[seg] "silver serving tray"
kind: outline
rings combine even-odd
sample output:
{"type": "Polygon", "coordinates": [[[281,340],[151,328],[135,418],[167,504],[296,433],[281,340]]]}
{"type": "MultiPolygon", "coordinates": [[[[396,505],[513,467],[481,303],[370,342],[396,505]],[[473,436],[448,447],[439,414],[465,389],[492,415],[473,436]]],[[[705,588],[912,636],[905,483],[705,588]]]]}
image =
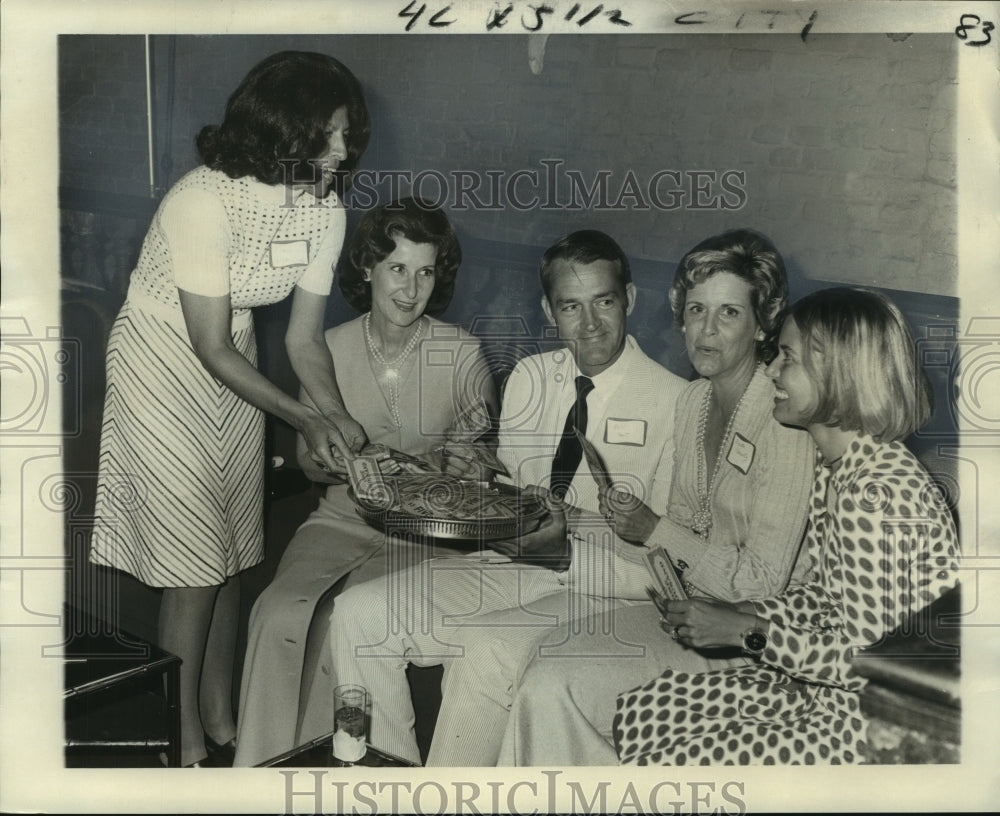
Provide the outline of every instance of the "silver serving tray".
{"type": "Polygon", "coordinates": [[[490,483],[483,485],[483,490],[493,495],[506,495],[517,500],[522,511],[518,517],[501,519],[490,518],[468,519],[455,519],[433,516],[419,516],[398,510],[387,510],[370,506],[356,499],[353,490],[349,488],[349,495],[355,503],[357,513],[366,523],[383,532],[403,532],[416,535],[459,541],[479,542],[514,538],[536,530],[548,512],[540,500],[511,485],[490,483]]]}

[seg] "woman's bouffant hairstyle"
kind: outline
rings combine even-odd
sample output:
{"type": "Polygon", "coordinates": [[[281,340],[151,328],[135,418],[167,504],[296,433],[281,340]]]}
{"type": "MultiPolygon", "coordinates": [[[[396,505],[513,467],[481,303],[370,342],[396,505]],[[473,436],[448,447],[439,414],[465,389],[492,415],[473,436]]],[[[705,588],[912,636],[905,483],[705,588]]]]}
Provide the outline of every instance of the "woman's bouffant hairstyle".
{"type": "Polygon", "coordinates": [[[330,56],[314,52],[284,51],[268,57],[253,68],[229,98],[222,124],[203,127],[196,140],[199,155],[207,167],[224,172],[231,178],[251,176],[266,184],[278,184],[287,181],[288,166],[292,168],[296,178],[313,176],[319,170],[301,165],[324,155],[328,145],[326,130],[335,111],[346,106],[350,127],[344,138],[348,156],[338,167],[336,187],[340,196],[349,186],[370,137],[370,120],[360,84],[348,68],[330,56]]]}
{"type": "Polygon", "coordinates": [[[453,295],[456,276],[462,259],[460,244],[447,218],[441,209],[416,198],[406,197],[379,206],[365,213],[353,234],[347,253],[347,263],[343,264],[337,278],[343,296],[354,309],[363,313],[371,310],[371,283],[364,280],[365,270],[370,270],[394,251],[397,238],[402,237],[416,243],[433,244],[436,248],[435,283],[424,313],[435,316],[444,311],[450,303],[453,295]]]}
{"type": "Polygon", "coordinates": [[[786,270],[782,256],[768,237],[751,229],[735,229],[707,238],[686,253],[677,266],[669,297],[675,323],[683,328],[687,292],[713,275],[723,272],[731,273],[751,285],[751,302],[757,322],[766,337],[756,345],[758,359],[767,362],[775,357],[780,315],[787,305],[788,291],[786,270]]]}
{"type": "Polygon", "coordinates": [[[930,387],[924,371],[918,364],[917,351],[910,329],[898,308],[881,294],[865,289],[841,287],[817,291],[801,299],[788,310],[786,319],[792,319],[801,333],[804,367],[818,390],[818,407],[807,424],[821,424],[864,433],[881,442],[901,441],[926,423],[931,416],[933,405],[930,387]]]}

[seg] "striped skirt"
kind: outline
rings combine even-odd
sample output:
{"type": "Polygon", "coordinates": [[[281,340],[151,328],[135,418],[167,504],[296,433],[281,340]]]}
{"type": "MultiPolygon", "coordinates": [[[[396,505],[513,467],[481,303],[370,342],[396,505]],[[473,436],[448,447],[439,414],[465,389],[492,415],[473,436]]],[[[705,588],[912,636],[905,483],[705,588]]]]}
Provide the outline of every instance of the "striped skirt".
{"type": "MultiPolygon", "coordinates": [[[[152,587],[191,587],[219,585],[231,576],[263,560],[264,415],[211,376],[194,355],[181,314],[126,302],[112,327],[107,354],[107,387],[103,420],[95,524],[90,556],[92,563],[121,569],[152,587]]],[[[257,352],[252,320],[248,312],[234,316],[233,339],[240,352],[256,366],[257,352]]]]}

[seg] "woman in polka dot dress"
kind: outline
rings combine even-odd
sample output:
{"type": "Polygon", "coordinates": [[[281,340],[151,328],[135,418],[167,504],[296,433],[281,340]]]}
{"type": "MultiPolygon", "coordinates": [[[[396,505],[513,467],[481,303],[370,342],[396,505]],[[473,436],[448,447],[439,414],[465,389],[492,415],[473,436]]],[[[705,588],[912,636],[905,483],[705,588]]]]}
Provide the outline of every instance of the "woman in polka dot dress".
{"type": "Polygon", "coordinates": [[[159,645],[181,657],[181,755],[184,765],[202,762],[213,745],[224,746],[212,755],[225,757],[235,729],[231,702],[240,572],[263,559],[264,411],[289,423],[301,433],[315,459],[335,468],[331,445],[346,455],[363,444],[364,431],[344,408],[323,333],[326,304],[345,231],[345,214],[339,198],[367,145],[370,123],[359,82],[346,67],[326,54],[281,51],[254,67],[229,99],[222,125],[203,128],[196,142],[203,164],[185,175],[166,193],[147,232],[127,297],[110,333],[92,562],[127,572],[152,587],[163,588],[159,624],[159,645]],[[259,372],[251,308],[281,301],[294,291],[285,339],[291,364],[312,404],[291,397],[259,372]]]}
{"type": "Polygon", "coordinates": [[[698,764],[855,763],[864,761],[865,721],[858,702],[866,681],[850,667],[854,651],[874,643],[956,583],[959,545],[953,520],[926,471],[900,441],[922,425],[930,416],[929,389],[916,361],[914,342],[899,310],[882,296],[866,290],[838,288],[816,292],[793,305],[781,331],[779,355],[766,370],[776,386],[774,416],[782,423],[806,428],[819,448],[806,538],[814,569],[808,581],[769,599],[730,604],[699,599],[668,603],[661,626],[682,642],[700,648],[737,646],[756,658],[753,665],[697,674],[667,671],[651,682],[619,696],[614,724],[616,748],[621,764],[698,764]]]}

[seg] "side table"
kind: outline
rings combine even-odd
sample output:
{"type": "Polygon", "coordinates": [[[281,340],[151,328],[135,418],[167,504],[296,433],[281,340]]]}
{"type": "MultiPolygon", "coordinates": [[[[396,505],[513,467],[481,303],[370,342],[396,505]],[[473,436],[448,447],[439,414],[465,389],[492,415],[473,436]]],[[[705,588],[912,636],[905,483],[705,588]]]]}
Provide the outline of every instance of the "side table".
{"type": "MultiPolygon", "coordinates": [[[[116,629],[95,618],[77,615],[73,621],[85,623],[76,631],[68,632],[64,650],[65,681],[64,686],[65,744],[67,766],[94,766],[74,760],[76,756],[117,749],[166,754],[169,768],[180,766],[179,658],[132,634],[116,629]]],[[[160,762],[154,758],[148,764],[155,768],[160,762]]]]}
{"type": "Polygon", "coordinates": [[[956,586],[908,619],[904,625],[890,633],[881,641],[860,652],[853,661],[854,670],[870,680],[861,695],[861,708],[869,720],[867,738],[869,761],[876,764],[960,763],[961,723],[960,587],[956,586]]]}

